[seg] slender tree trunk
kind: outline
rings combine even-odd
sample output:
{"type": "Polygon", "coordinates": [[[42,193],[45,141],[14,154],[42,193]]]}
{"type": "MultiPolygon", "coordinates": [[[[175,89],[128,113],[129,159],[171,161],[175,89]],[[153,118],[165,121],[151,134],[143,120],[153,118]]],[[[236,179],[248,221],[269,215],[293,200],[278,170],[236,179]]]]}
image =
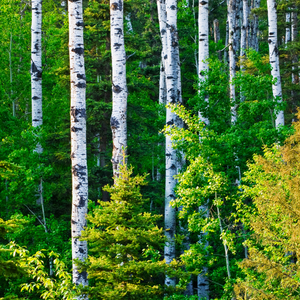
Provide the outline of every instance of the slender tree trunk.
{"type": "Polygon", "coordinates": [[[233,124],[236,122],[237,116],[235,100],[236,100],[235,95],[235,86],[233,82],[235,75],[236,62],[235,57],[235,27],[236,1],[234,0],[230,0],[229,3],[228,8],[228,12],[229,34],[229,58],[230,80],[230,97],[232,105],[231,112],[231,121],[233,124]]]}
{"type": "MultiPolygon", "coordinates": [[[[242,0],[236,0],[236,19],[235,30],[236,34],[235,45],[235,51],[238,55],[240,51],[240,39],[241,31],[240,33],[241,28],[240,19],[241,21],[240,14],[241,6],[242,4],[242,0]]],[[[239,56],[236,56],[236,61],[238,57],[239,56]]]]}
{"type": "MultiPolygon", "coordinates": [[[[243,73],[245,71],[244,67],[244,63],[246,55],[246,45],[247,35],[248,19],[249,13],[248,0],[243,0],[243,15],[241,33],[241,38],[240,57],[240,69],[243,73]]],[[[241,92],[240,97],[241,101],[244,101],[245,99],[243,92],[241,92]]]]}
{"type": "MultiPolygon", "coordinates": [[[[253,13],[253,19],[251,29],[252,29],[251,38],[251,47],[257,51],[258,51],[258,26],[259,22],[258,15],[255,13],[253,13]]],[[[260,0],[253,0],[253,8],[255,9],[259,8],[260,4],[260,0]]]]}
{"type": "MultiPolygon", "coordinates": [[[[199,15],[198,19],[199,25],[198,23],[199,35],[199,48],[198,53],[199,71],[198,76],[199,82],[206,80],[207,76],[208,68],[209,48],[209,26],[208,17],[209,13],[208,6],[208,0],[206,1],[199,1],[199,15]]],[[[209,121],[207,117],[204,117],[202,112],[199,111],[198,114],[200,121],[205,123],[205,125],[209,125],[209,121]]],[[[207,93],[205,96],[205,100],[207,107],[208,105],[209,98],[207,93]]]]}
{"type": "Polygon", "coordinates": [[[123,160],[123,150],[126,154],[127,140],[127,94],[128,96],[126,80],[126,57],[124,41],[124,19],[123,15],[124,9],[123,0],[116,1],[114,0],[110,0],[110,9],[111,31],[111,44],[112,66],[112,85],[113,105],[111,119],[110,121],[111,125],[113,144],[112,162],[114,178],[119,177],[119,164],[121,164],[123,160]]]}
{"type": "MultiPolygon", "coordinates": [[[[71,149],[72,171],[72,248],[73,270],[73,283],[77,285],[82,284],[84,287],[88,285],[87,272],[79,272],[77,265],[73,262],[76,260],[84,261],[87,257],[87,241],[80,241],[81,233],[86,225],[86,219],[88,199],[88,181],[87,162],[86,139],[86,82],[84,60],[84,52],[83,29],[84,25],[83,18],[82,0],[77,1],[69,0],[68,4],[69,22],[69,46],[71,85],[71,149]]],[[[75,299],[87,299],[87,296],[79,296],[75,299]]]]}
{"type": "MultiPolygon", "coordinates": [[[[279,55],[277,35],[277,15],[276,4],[275,0],[267,0],[268,12],[269,38],[268,36],[269,50],[269,60],[272,68],[271,73],[273,79],[276,79],[276,83],[272,85],[273,95],[274,98],[278,98],[281,103],[282,99],[282,92],[281,79],[279,65],[279,55]]],[[[281,111],[277,114],[275,123],[276,129],[280,125],[284,125],[284,113],[285,112],[281,111]]]]}
{"type": "MultiPolygon", "coordinates": [[[[42,98],[42,50],[41,46],[42,34],[42,0],[32,0],[32,24],[31,33],[32,31],[31,40],[31,86],[32,108],[32,126],[37,127],[42,126],[43,121],[42,98]]],[[[43,190],[42,181],[41,179],[38,188],[37,199],[36,203],[43,206],[42,200],[43,198],[42,192],[43,190]]],[[[34,151],[40,154],[43,150],[41,144],[38,142],[34,151]]],[[[13,113],[15,116],[15,102],[13,99],[13,113]]]]}
{"type": "Polygon", "coordinates": [[[167,39],[166,22],[167,18],[166,13],[166,9],[165,0],[157,0],[158,17],[159,21],[160,34],[162,46],[161,56],[160,77],[159,99],[159,103],[162,104],[166,104],[166,81],[165,66],[165,62],[167,58],[167,39]]]}
{"type": "Polygon", "coordinates": [[[246,45],[247,35],[248,22],[249,14],[248,0],[243,0],[243,16],[241,32],[241,43],[240,52],[241,60],[240,69],[243,70],[243,61],[245,58],[245,51],[247,47],[246,45]]]}
{"type": "MultiPolygon", "coordinates": [[[[199,1],[199,15],[198,19],[199,41],[198,55],[199,67],[199,71],[198,76],[199,82],[207,80],[207,74],[209,67],[208,63],[209,53],[209,5],[208,1],[199,1]]],[[[198,274],[197,279],[197,287],[198,295],[199,299],[209,299],[209,284],[207,276],[207,267],[204,267],[201,274],[198,274]]],[[[198,114],[200,122],[204,122],[205,126],[209,125],[209,119],[203,115],[203,114],[200,110],[198,114]]],[[[202,213],[206,214],[208,210],[206,204],[198,208],[202,213]]],[[[209,104],[209,95],[205,93],[205,100],[207,107],[209,104]]],[[[200,234],[199,239],[199,243],[204,243],[203,234],[200,234]]]]}
{"type": "MultiPolygon", "coordinates": [[[[41,126],[43,122],[42,107],[42,54],[41,50],[42,28],[42,0],[32,0],[32,26],[31,30],[32,34],[31,39],[31,86],[32,108],[32,126],[35,127],[41,126]]],[[[43,152],[40,144],[38,144],[36,150],[39,153],[43,152]]]]}
{"type": "Polygon", "coordinates": [[[285,39],[285,44],[289,43],[291,40],[291,32],[290,28],[291,20],[291,13],[289,11],[290,9],[288,8],[288,12],[286,12],[286,24],[285,39]]]}
{"type": "Polygon", "coordinates": [[[227,17],[226,26],[226,32],[225,43],[224,58],[224,64],[228,64],[228,52],[227,48],[229,40],[229,24],[228,19],[227,17]]]}
{"type": "MultiPolygon", "coordinates": [[[[216,19],[213,21],[214,33],[214,41],[217,45],[220,39],[220,34],[219,21],[220,20],[216,19]]],[[[218,52],[218,57],[220,61],[222,59],[222,55],[221,52],[218,52]]]]}
{"type": "MultiPolygon", "coordinates": [[[[180,93],[178,89],[178,78],[179,74],[178,69],[179,65],[178,58],[178,45],[177,22],[177,0],[166,0],[166,4],[167,20],[166,24],[167,36],[167,56],[165,65],[167,93],[167,104],[175,104],[179,103],[180,93]]],[[[164,250],[164,255],[167,265],[175,258],[175,241],[176,219],[176,209],[170,206],[170,202],[175,199],[175,192],[174,192],[176,181],[174,177],[177,172],[177,161],[176,152],[172,145],[171,137],[167,134],[166,139],[166,176],[165,199],[165,232],[167,240],[164,250]]],[[[177,116],[167,108],[166,124],[172,126],[177,124],[177,116]]],[[[176,283],[174,278],[166,277],[165,282],[166,286],[175,286],[176,283]]]]}
{"type": "MultiPolygon", "coordinates": [[[[298,22],[297,15],[297,9],[295,5],[294,4],[293,9],[291,16],[291,22],[292,20],[291,27],[291,39],[293,42],[297,41],[298,30],[297,29],[298,22]]],[[[294,71],[295,69],[295,65],[297,64],[298,58],[296,54],[294,56],[293,54],[292,62],[293,66],[292,67],[293,72],[292,73],[292,83],[295,84],[296,84],[298,80],[297,81],[298,76],[296,75],[294,71]]]]}

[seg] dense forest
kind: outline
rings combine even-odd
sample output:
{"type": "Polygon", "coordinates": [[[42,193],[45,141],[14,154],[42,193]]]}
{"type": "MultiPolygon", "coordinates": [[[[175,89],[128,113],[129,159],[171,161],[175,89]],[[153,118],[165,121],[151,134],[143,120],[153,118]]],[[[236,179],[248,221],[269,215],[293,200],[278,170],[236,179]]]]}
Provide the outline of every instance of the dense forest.
{"type": "Polygon", "coordinates": [[[299,64],[300,46],[298,16],[300,3],[294,0],[80,0],[1,0],[0,11],[0,107],[0,300],[20,299],[87,300],[147,299],[184,300],[300,299],[300,177],[299,64]]]}

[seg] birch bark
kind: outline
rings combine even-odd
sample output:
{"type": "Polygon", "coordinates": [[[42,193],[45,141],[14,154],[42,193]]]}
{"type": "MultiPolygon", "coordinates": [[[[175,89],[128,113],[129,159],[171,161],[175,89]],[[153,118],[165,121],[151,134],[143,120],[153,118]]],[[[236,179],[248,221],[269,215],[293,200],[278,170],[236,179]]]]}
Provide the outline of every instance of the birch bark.
{"type": "Polygon", "coordinates": [[[126,153],[127,141],[127,94],[128,96],[126,80],[126,57],[124,41],[124,25],[123,0],[110,0],[110,10],[111,32],[111,44],[112,66],[112,95],[113,105],[110,123],[112,132],[113,146],[112,161],[114,178],[119,177],[119,164],[121,164],[123,160],[123,148],[126,153]]]}
{"type": "MultiPolygon", "coordinates": [[[[199,72],[198,74],[199,82],[207,80],[207,74],[209,67],[208,63],[209,53],[209,4],[208,0],[206,1],[199,1],[199,16],[198,20],[199,40],[199,48],[198,53],[199,69],[198,67],[199,72]]],[[[209,284],[207,276],[207,267],[204,267],[201,274],[198,274],[197,279],[197,290],[199,299],[209,299],[209,284]]],[[[198,113],[199,121],[204,122],[205,126],[209,125],[209,119],[202,114],[200,110],[198,113]]],[[[207,210],[208,212],[207,205],[203,205],[198,209],[208,217],[206,214],[207,210]]],[[[209,95],[205,93],[205,98],[206,106],[210,105],[209,104],[209,95]]],[[[202,232],[199,237],[199,243],[203,243],[203,238],[204,234],[202,232]]],[[[208,244],[205,245],[208,246],[208,244]]]]}
{"type": "MultiPolygon", "coordinates": [[[[298,32],[297,27],[298,23],[297,14],[297,9],[294,5],[293,7],[293,10],[291,16],[291,22],[292,20],[291,27],[291,39],[293,42],[297,40],[297,36],[298,32]]],[[[295,63],[296,65],[298,60],[297,55],[293,55],[292,62],[292,71],[293,69],[292,76],[292,83],[295,84],[297,83],[297,77],[294,72],[295,68],[295,63]]]]}
{"type": "MultiPolygon", "coordinates": [[[[167,36],[167,55],[165,67],[166,75],[167,97],[167,104],[175,104],[179,102],[180,92],[178,89],[178,78],[179,74],[178,70],[179,66],[178,61],[178,52],[179,54],[178,46],[177,23],[177,0],[166,0],[166,6],[167,20],[166,24],[167,36]]],[[[164,255],[167,265],[175,258],[175,240],[176,218],[176,212],[175,208],[171,207],[170,203],[175,197],[174,188],[175,190],[176,181],[174,177],[177,172],[177,161],[176,152],[172,145],[171,137],[167,134],[166,139],[166,175],[165,198],[165,232],[167,240],[164,250],[164,255]]],[[[166,124],[172,126],[178,124],[177,116],[168,109],[167,108],[166,124]]],[[[176,283],[174,278],[166,277],[165,282],[166,286],[175,286],[176,283]]]]}
{"type": "Polygon", "coordinates": [[[166,22],[167,18],[166,13],[166,7],[165,0],[157,0],[158,17],[159,21],[160,35],[162,46],[161,56],[160,77],[159,101],[160,104],[166,104],[166,80],[165,67],[167,56],[167,41],[166,22]]]}
{"type": "MultiPolygon", "coordinates": [[[[209,14],[208,1],[199,1],[199,15],[198,19],[199,25],[198,23],[199,35],[199,51],[198,55],[199,69],[199,75],[198,73],[199,82],[206,80],[206,76],[208,69],[209,47],[209,27],[208,16],[209,14]]],[[[209,121],[207,117],[204,117],[202,112],[199,111],[198,114],[200,121],[205,123],[205,125],[209,125],[209,121]]],[[[209,99],[207,93],[204,98],[207,106],[209,99]]]]}
{"type": "MultiPolygon", "coordinates": [[[[80,0],[75,1],[69,0],[68,4],[69,24],[69,48],[70,64],[71,86],[71,149],[72,171],[72,248],[73,270],[73,283],[77,285],[82,284],[84,287],[88,285],[87,272],[79,272],[77,265],[73,262],[76,260],[84,261],[87,257],[87,241],[80,241],[81,233],[84,229],[86,225],[86,219],[88,199],[88,181],[87,164],[86,141],[86,82],[84,62],[83,20],[82,1],[80,0]]],[[[75,299],[87,299],[87,296],[79,296],[75,299]]]]}
{"type": "MultiPolygon", "coordinates": [[[[252,33],[252,36],[251,47],[257,51],[259,50],[258,39],[258,29],[259,21],[258,16],[255,12],[253,15],[252,33]]],[[[259,8],[260,4],[260,0],[254,0],[254,4],[253,5],[254,9],[259,8]]]]}
{"type": "Polygon", "coordinates": [[[241,32],[241,45],[240,50],[241,62],[240,69],[243,70],[243,61],[245,57],[246,43],[247,37],[247,33],[248,23],[249,13],[248,0],[243,0],[243,16],[241,32]]]}
{"type": "MultiPolygon", "coordinates": [[[[291,40],[291,32],[290,28],[291,18],[291,13],[288,11],[286,14],[286,25],[285,40],[285,44],[289,43],[291,40]]],[[[289,11],[289,8],[288,9],[289,11]]]]}
{"type": "MultiPolygon", "coordinates": [[[[31,86],[32,108],[32,126],[35,127],[41,126],[43,122],[42,107],[42,53],[41,49],[42,29],[42,0],[32,0],[32,17],[31,40],[31,86]]],[[[42,149],[40,144],[38,144],[35,152],[41,153],[42,149]]]]}
{"type": "MultiPolygon", "coordinates": [[[[272,85],[273,97],[278,98],[281,103],[282,101],[282,91],[280,71],[279,64],[279,55],[277,35],[277,13],[276,4],[275,0],[267,0],[268,14],[268,18],[269,34],[268,38],[269,50],[269,60],[272,68],[271,73],[272,77],[277,81],[272,85]]],[[[275,123],[276,129],[280,125],[284,125],[284,112],[280,110],[276,117],[275,123]]]]}
{"type": "Polygon", "coordinates": [[[236,69],[235,53],[236,49],[235,48],[236,43],[235,38],[235,24],[236,16],[235,18],[236,12],[236,1],[234,0],[229,0],[228,11],[229,36],[229,59],[230,81],[230,98],[232,103],[231,114],[231,123],[233,124],[236,122],[237,118],[235,99],[235,86],[233,82],[233,81],[235,77],[235,67],[236,69]]]}

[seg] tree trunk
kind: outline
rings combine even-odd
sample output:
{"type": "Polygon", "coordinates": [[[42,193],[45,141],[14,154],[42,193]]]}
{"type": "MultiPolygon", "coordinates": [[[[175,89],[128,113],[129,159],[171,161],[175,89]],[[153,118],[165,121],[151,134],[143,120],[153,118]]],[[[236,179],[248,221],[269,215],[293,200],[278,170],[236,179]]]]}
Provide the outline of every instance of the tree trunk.
{"type": "MultiPolygon", "coordinates": [[[[289,43],[291,40],[291,32],[290,28],[291,18],[291,14],[288,10],[288,12],[286,12],[286,25],[285,40],[285,44],[289,43]]],[[[289,8],[288,9],[289,11],[289,8]]]]}
{"type": "MultiPolygon", "coordinates": [[[[167,20],[166,24],[167,36],[167,57],[165,61],[166,82],[167,90],[167,104],[175,104],[179,103],[180,93],[178,89],[178,77],[179,73],[178,70],[179,66],[178,57],[178,45],[177,22],[177,0],[166,0],[166,4],[167,20]]],[[[176,219],[176,209],[170,206],[170,202],[175,199],[175,192],[174,192],[176,181],[174,177],[177,173],[177,161],[176,152],[172,145],[171,137],[167,134],[166,139],[166,175],[165,198],[165,232],[167,240],[164,250],[164,255],[167,265],[175,258],[175,241],[176,219]]],[[[171,110],[167,108],[166,124],[171,126],[178,124],[177,117],[171,110]]],[[[165,282],[166,286],[175,286],[176,282],[174,278],[166,277],[165,282]]]]}
{"type": "Polygon", "coordinates": [[[127,94],[128,96],[126,80],[126,57],[124,41],[124,33],[123,0],[116,1],[114,0],[110,0],[110,9],[111,31],[111,44],[112,66],[112,93],[113,105],[111,119],[110,121],[111,125],[113,145],[112,161],[114,178],[119,177],[119,164],[121,164],[123,160],[123,150],[126,154],[127,140],[127,94]]]}
{"type": "MultiPolygon", "coordinates": [[[[69,48],[71,79],[71,149],[72,171],[72,248],[73,270],[73,283],[77,285],[82,284],[84,287],[88,285],[87,272],[79,272],[77,265],[73,262],[76,260],[84,261],[87,257],[87,241],[80,241],[81,233],[84,229],[86,225],[86,219],[88,199],[88,180],[87,163],[86,140],[86,82],[84,62],[83,19],[82,4],[81,0],[75,1],[69,0],[68,4],[69,22],[69,48]]],[[[75,299],[88,299],[84,296],[79,296],[75,299]]]]}
{"type": "Polygon", "coordinates": [[[246,39],[247,41],[247,33],[248,23],[249,13],[248,0],[243,0],[243,16],[241,32],[241,43],[240,52],[241,60],[240,69],[243,70],[243,61],[245,57],[245,51],[247,47],[246,44],[247,44],[246,39]]]}
{"type": "Polygon", "coordinates": [[[230,80],[230,98],[232,103],[231,114],[231,121],[233,125],[236,121],[237,117],[235,100],[235,86],[233,82],[235,75],[236,62],[235,59],[235,43],[236,45],[235,36],[235,29],[236,1],[234,0],[230,0],[229,3],[228,8],[228,12],[229,34],[229,58],[230,80]]]}
{"type": "MultiPolygon", "coordinates": [[[[276,79],[276,83],[272,85],[273,97],[278,99],[282,102],[282,90],[280,73],[279,64],[279,54],[277,36],[277,15],[276,4],[275,0],[267,0],[268,12],[269,38],[268,36],[269,50],[269,60],[272,68],[271,73],[273,79],[276,79]]],[[[284,112],[280,111],[276,117],[275,124],[276,128],[280,125],[284,125],[284,112]]]]}
{"type": "MultiPolygon", "coordinates": [[[[199,1],[199,15],[198,19],[199,25],[198,23],[199,35],[199,51],[198,55],[199,69],[199,75],[198,73],[199,82],[206,80],[207,76],[208,68],[209,48],[209,22],[208,17],[209,13],[208,4],[208,0],[206,1],[199,1]]],[[[200,121],[205,123],[205,125],[209,125],[209,121],[208,118],[203,116],[203,114],[199,111],[198,113],[200,121]]],[[[205,96],[205,100],[207,107],[209,99],[207,93],[205,96]]]]}
{"type": "MultiPolygon", "coordinates": [[[[32,26],[31,30],[32,34],[31,39],[31,86],[32,108],[32,126],[35,127],[41,126],[43,122],[42,107],[42,54],[41,50],[42,28],[42,0],[32,0],[32,26]]],[[[43,152],[40,144],[38,144],[36,150],[39,153],[43,152]]]]}
{"type": "MultiPolygon", "coordinates": [[[[258,21],[259,23],[258,15],[255,13],[253,13],[252,29],[251,38],[251,46],[254,50],[258,51],[259,46],[258,43],[258,21]]],[[[260,0],[254,0],[253,8],[255,9],[259,8],[260,4],[260,0]]]]}
{"type": "MultiPolygon", "coordinates": [[[[242,5],[242,0],[236,0],[236,21],[235,30],[236,34],[235,45],[235,51],[238,55],[240,51],[240,39],[241,31],[240,33],[241,27],[240,21],[241,21],[240,13],[242,5]]],[[[236,59],[237,61],[237,56],[236,59]]]]}
{"type": "Polygon", "coordinates": [[[225,43],[224,58],[224,64],[228,64],[228,53],[227,49],[229,38],[229,26],[228,19],[227,17],[226,26],[226,32],[225,43]]]}
{"type": "Polygon", "coordinates": [[[165,65],[167,57],[167,41],[166,22],[167,18],[166,13],[166,9],[165,0],[157,0],[158,17],[159,21],[160,34],[162,46],[161,56],[160,77],[159,98],[159,103],[162,104],[166,104],[166,82],[165,65]]]}
{"type": "MultiPolygon", "coordinates": [[[[291,27],[291,39],[293,42],[297,41],[297,36],[298,32],[297,27],[298,23],[297,16],[297,9],[294,5],[293,10],[291,16],[291,22],[292,20],[291,27]]],[[[292,65],[293,63],[292,70],[293,70],[292,75],[292,83],[295,84],[297,83],[298,76],[296,75],[294,71],[295,69],[295,65],[297,64],[298,60],[298,58],[296,54],[294,54],[292,60],[292,65]]]]}
{"type": "MultiPolygon", "coordinates": [[[[214,41],[217,45],[220,39],[220,32],[219,23],[218,19],[216,19],[213,21],[214,33],[214,41]]],[[[221,52],[218,52],[218,56],[219,60],[221,60],[222,56],[221,52]]]]}

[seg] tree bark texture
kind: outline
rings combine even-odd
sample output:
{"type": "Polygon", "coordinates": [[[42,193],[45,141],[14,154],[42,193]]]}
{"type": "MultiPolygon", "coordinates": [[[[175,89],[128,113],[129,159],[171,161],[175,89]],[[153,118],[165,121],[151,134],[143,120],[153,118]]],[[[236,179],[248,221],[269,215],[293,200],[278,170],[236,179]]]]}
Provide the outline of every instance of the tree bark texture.
{"type": "Polygon", "coordinates": [[[286,12],[286,25],[285,40],[285,44],[289,43],[291,40],[291,31],[290,27],[291,21],[291,14],[288,10],[288,12],[286,12]]]}
{"type": "Polygon", "coordinates": [[[235,32],[236,30],[235,26],[236,22],[236,1],[234,0],[229,0],[228,11],[229,36],[229,59],[230,81],[230,98],[232,103],[231,114],[231,123],[233,124],[236,122],[237,118],[235,99],[235,86],[233,82],[233,81],[235,77],[235,70],[236,66],[235,55],[236,50],[235,47],[236,42],[235,38],[236,38],[235,32]]]}
{"type": "MultiPolygon", "coordinates": [[[[242,0],[236,0],[236,21],[235,30],[236,34],[235,45],[235,50],[238,55],[240,51],[240,37],[241,31],[240,33],[241,26],[240,22],[241,20],[241,16],[240,14],[242,6],[242,0]]],[[[236,59],[237,61],[237,57],[238,57],[237,55],[236,59]]]]}
{"type": "Polygon", "coordinates": [[[111,41],[112,71],[112,93],[113,105],[110,123],[112,132],[113,148],[112,158],[113,174],[115,178],[119,176],[119,164],[121,164],[123,160],[123,148],[126,153],[127,141],[127,98],[128,94],[126,80],[126,57],[124,41],[124,9],[123,0],[110,0],[111,41]]]}
{"type": "MultiPolygon", "coordinates": [[[[247,47],[247,33],[248,23],[249,13],[248,0],[243,0],[243,17],[241,31],[241,40],[240,55],[242,60],[245,56],[245,51],[247,47]]],[[[241,65],[241,69],[243,69],[242,64],[241,65]]]]}
{"type": "MultiPolygon", "coordinates": [[[[178,88],[179,67],[178,56],[179,51],[178,48],[177,19],[177,0],[166,0],[166,4],[167,20],[166,24],[167,38],[167,57],[165,61],[166,82],[167,90],[167,104],[177,104],[180,100],[180,92],[178,88]]],[[[171,137],[167,134],[166,139],[166,175],[165,198],[165,232],[167,240],[164,250],[164,255],[167,265],[175,258],[175,241],[176,219],[176,209],[170,206],[170,202],[175,198],[175,192],[174,192],[176,181],[174,177],[177,173],[177,161],[176,152],[172,145],[171,137]]],[[[167,108],[166,124],[170,126],[177,125],[178,123],[178,118],[171,110],[167,108]]],[[[176,283],[174,278],[166,277],[165,282],[166,286],[175,286],[176,283]]]]}
{"type": "MultiPolygon", "coordinates": [[[[69,24],[69,46],[71,85],[71,149],[72,171],[72,248],[73,270],[73,283],[77,285],[81,284],[84,286],[88,285],[87,272],[79,272],[78,268],[74,262],[74,260],[84,261],[87,257],[87,241],[80,241],[81,233],[84,229],[86,225],[86,219],[88,199],[88,180],[87,163],[86,140],[86,82],[84,62],[83,19],[82,4],[81,0],[75,1],[69,0],[68,4],[69,24]]],[[[77,299],[88,299],[84,296],[78,296],[77,299]]]]}
{"type": "Polygon", "coordinates": [[[162,104],[166,104],[166,80],[165,67],[167,56],[167,39],[166,22],[167,18],[166,13],[166,7],[165,0],[157,0],[158,17],[159,21],[160,35],[162,46],[161,56],[160,77],[159,98],[159,103],[162,104]]]}
{"type": "MultiPolygon", "coordinates": [[[[258,41],[258,23],[259,21],[258,16],[254,11],[253,15],[253,19],[251,29],[252,29],[251,36],[251,46],[254,50],[258,51],[259,46],[258,41]]],[[[260,4],[260,0],[254,0],[253,8],[255,9],[259,8],[260,4]]]]}
{"type": "MultiPolygon", "coordinates": [[[[199,16],[198,20],[199,40],[198,60],[199,64],[199,75],[198,73],[199,82],[206,80],[207,76],[208,68],[209,48],[209,24],[208,20],[209,12],[208,0],[206,1],[199,1],[199,16]]],[[[198,114],[200,121],[205,123],[205,125],[209,125],[209,121],[208,118],[204,117],[202,112],[199,111],[198,114]]],[[[209,99],[208,94],[206,94],[205,99],[206,105],[208,105],[209,99]]]]}
{"type": "MultiPolygon", "coordinates": [[[[294,5],[293,7],[293,10],[291,14],[291,39],[293,42],[297,40],[298,31],[297,28],[298,23],[297,16],[297,9],[294,5]]],[[[293,66],[292,67],[293,72],[292,73],[292,83],[295,84],[297,83],[298,76],[294,73],[295,67],[298,61],[298,59],[297,55],[293,55],[292,62],[293,66]]]]}
{"type": "MultiPolygon", "coordinates": [[[[32,126],[35,127],[41,126],[43,122],[42,105],[42,51],[41,47],[42,31],[42,0],[32,0],[32,17],[31,40],[31,86],[32,108],[32,126]]],[[[39,154],[43,151],[40,145],[38,145],[36,150],[39,154]]]]}
{"type": "MultiPolygon", "coordinates": [[[[269,34],[268,38],[269,50],[269,60],[272,68],[271,73],[273,79],[276,79],[276,83],[272,85],[273,97],[278,99],[282,102],[282,91],[280,71],[279,64],[279,52],[278,48],[277,29],[277,13],[276,4],[275,0],[267,0],[268,14],[268,18],[269,34]]],[[[278,115],[277,113],[275,124],[276,128],[280,125],[284,125],[284,111],[279,111],[278,115]]]]}

